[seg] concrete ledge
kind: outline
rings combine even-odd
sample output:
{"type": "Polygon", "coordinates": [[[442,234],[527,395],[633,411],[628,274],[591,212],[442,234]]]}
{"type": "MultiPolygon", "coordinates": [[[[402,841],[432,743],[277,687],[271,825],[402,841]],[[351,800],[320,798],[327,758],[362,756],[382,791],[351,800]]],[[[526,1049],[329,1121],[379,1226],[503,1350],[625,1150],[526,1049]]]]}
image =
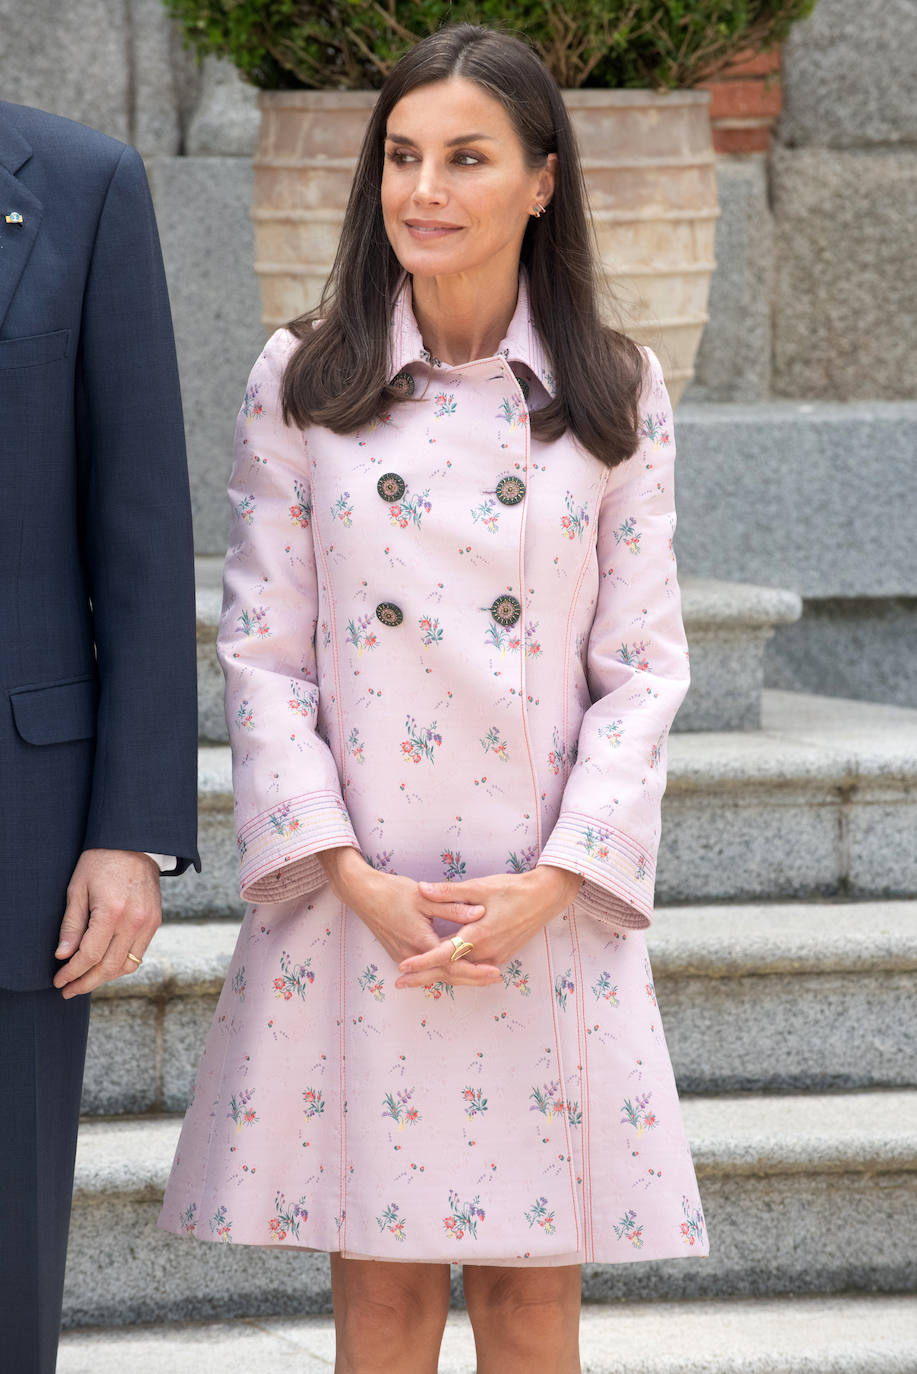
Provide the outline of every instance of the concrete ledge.
{"type": "MultiPolygon", "coordinates": [[[[626,1374],[819,1374],[913,1374],[917,1361],[917,1301],[912,1297],[847,1296],[688,1303],[616,1303],[584,1305],[579,1329],[583,1374],[617,1374],[622,1368],[618,1352],[626,1350],[626,1374]]],[[[64,1333],[56,1374],[122,1374],[125,1369],[147,1374],[224,1374],[228,1368],[244,1368],[248,1374],[325,1374],[332,1369],[335,1345],[333,1321],[328,1318],[265,1319],[64,1333]]],[[[453,1311],[448,1318],[439,1364],[439,1374],[474,1374],[473,1334],[466,1314],[453,1311]]]]}
{"type": "Polygon", "coordinates": [[[825,692],[837,696],[917,708],[917,598],[892,598],[808,599],[800,622],[780,627],[766,646],[764,671],[766,686],[794,691],[825,692]]]}
{"type": "Polygon", "coordinates": [[[682,579],[682,605],[686,624],[698,629],[733,628],[757,628],[768,629],[797,621],[802,613],[802,601],[798,594],[784,589],[739,582],[726,582],[714,579],[688,576],[682,579]]]}
{"type": "Polygon", "coordinates": [[[917,595],[917,564],[913,557],[913,511],[917,506],[917,401],[798,402],[781,401],[755,404],[683,404],[676,412],[678,530],[675,544],[682,573],[793,588],[805,597],[877,597],[917,595]]]}
{"type": "Polygon", "coordinates": [[[791,903],[657,908],[647,935],[654,972],[658,977],[733,978],[740,975],[771,976],[805,973],[855,973],[917,971],[917,901],[843,903],[791,903]]]}

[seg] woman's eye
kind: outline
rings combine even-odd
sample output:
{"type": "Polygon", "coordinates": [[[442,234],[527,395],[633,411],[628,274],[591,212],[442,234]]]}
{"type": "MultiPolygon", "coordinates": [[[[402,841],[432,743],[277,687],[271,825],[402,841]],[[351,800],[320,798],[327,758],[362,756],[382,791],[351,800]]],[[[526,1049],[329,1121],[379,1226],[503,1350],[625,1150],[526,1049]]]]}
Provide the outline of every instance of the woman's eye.
{"type": "Polygon", "coordinates": [[[470,166],[479,165],[481,160],[476,154],[466,153],[460,153],[456,155],[456,162],[462,166],[470,166]]]}
{"type": "Polygon", "coordinates": [[[386,159],[398,165],[403,165],[410,160],[414,159],[415,155],[405,150],[395,150],[386,154],[386,159]]]}

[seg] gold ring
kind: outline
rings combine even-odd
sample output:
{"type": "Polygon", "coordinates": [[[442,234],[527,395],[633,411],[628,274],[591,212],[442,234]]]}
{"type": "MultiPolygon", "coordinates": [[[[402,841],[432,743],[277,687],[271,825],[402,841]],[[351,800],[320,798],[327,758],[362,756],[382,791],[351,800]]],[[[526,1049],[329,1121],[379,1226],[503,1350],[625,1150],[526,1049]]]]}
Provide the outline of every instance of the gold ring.
{"type": "Polygon", "coordinates": [[[454,948],[454,952],[449,961],[455,961],[469,954],[474,948],[473,944],[465,941],[462,935],[457,934],[450,937],[454,948]]]}
{"type": "Polygon", "coordinates": [[[142,958],[137,956],[132,953],[128,952],[127,958],[133,961],[138,966],[144,962],[142,958]]]}

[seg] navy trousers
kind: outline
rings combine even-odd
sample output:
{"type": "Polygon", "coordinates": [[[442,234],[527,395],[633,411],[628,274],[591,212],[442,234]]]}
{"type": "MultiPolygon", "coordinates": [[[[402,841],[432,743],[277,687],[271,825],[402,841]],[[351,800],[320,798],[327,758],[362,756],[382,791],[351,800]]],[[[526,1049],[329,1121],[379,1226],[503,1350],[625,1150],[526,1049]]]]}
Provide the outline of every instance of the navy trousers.
{"type": "Polygon", "coordinates": [[[15,991],[0,989],[0,1093],[4,1122],[0,1132],[0,1368],[16,1374],[54,1374],[59,1334],[78,1122],[90,1007],[89,994],[64,1000],[59,990],[15,991]]]}

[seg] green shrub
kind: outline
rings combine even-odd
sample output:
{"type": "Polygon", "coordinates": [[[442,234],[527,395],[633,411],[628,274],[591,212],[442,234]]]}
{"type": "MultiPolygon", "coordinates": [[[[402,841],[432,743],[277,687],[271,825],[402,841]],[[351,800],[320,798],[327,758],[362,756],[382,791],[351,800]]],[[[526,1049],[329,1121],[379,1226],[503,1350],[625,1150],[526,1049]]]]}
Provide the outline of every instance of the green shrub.
{"type": "Polygon", "coordinates": [[[764,51],[784,39],[793,23],[811,12],[817,0],[581,0],[479,0],[326,0],[312,5],[301,0],[163,0],[200,56],[213,53],[231,60],[250,83],[268,89],[299,88],[339,89],[378,87],[401,54],[416,41],[446,22],[472,21],[526,35],[563,87],[689,87],[714,75],[743,51],[764,51]]]}

